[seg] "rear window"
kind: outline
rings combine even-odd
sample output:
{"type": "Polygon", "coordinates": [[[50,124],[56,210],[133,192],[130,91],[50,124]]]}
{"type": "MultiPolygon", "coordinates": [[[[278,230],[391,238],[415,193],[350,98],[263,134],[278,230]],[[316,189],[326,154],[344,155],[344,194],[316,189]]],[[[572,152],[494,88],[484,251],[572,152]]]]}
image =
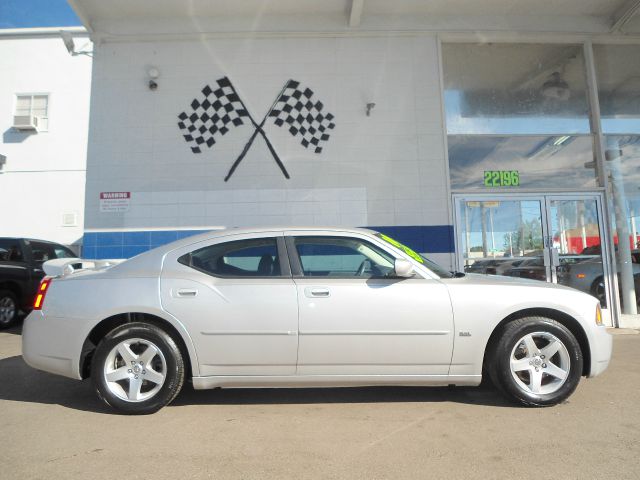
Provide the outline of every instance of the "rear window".
{"type": "Polygon", "coordinates": [[[223,277],[277,277],[282,276],[281,272],[280,259],[278,252],[276,238],[258,238],[221,243],[205,247],[179,257],[178,262],[208,274],[223,277]]]}
{"type": "Polygon", "coordinates": [[[30,243],[33,261],[36,263],[40,263],[59,258],[75,258],[76,256],[72,251],[62,245],[44,242],[30,241],[30,243]]]}

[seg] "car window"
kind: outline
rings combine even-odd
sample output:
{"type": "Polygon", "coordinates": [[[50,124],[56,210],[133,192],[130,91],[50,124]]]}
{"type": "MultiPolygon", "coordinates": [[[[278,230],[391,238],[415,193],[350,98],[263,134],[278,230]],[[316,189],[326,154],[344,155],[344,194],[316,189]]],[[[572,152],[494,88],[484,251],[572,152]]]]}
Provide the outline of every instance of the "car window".
{"type": "Polygon", "coordinates": [[[376,233],[377,237],[399,249],[416,261],[424,265],[441,278],[451,278],[453,274],[434,262],[430,260],[394,239],[381,233],[376,233]]]}
{"type": "Polygon", "coordinates": [[[24,256],[19,241],[16,239],[0,239],[0,261],[7,261],[20,262],[24,261],[24,256]]]}
{"type": "Polygon", "coordinates": [[[299,258],[304,276],[361,278],[380,277],[388,276],[394,269],[394,257],[390,254],[368,242],[356,238],[336,237],[295,237],[294,242],[299,258]]]}
{"type": "Polygon", "coordinates": [[[209,274],[225,277],[277,277],[282,276],[276,238],[261,238],[235,241],[216,244],[199,249],[180,257],[179,262],[209,274]]]}
{"type": "Polygon", "coordinates": [[[52,245],[53,252],[55,256],[55,258],[76,258],[77,256],[71,250],[59,245],[52,245]]]}
{"type": "Polygon", "coordinates": [[[56,258],[54,254],[53,250],[50,245],[42,242],[30,241],[33,263],[42,263],[52,259],[56,258]]]}

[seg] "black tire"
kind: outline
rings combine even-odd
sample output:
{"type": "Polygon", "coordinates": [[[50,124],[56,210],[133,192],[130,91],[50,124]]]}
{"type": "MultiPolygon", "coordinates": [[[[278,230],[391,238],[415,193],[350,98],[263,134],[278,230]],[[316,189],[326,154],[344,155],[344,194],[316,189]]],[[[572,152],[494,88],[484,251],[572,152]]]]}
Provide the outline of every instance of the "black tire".
{"type": "Polygon", "coordinates": [[[10,290],[0,290],[0,330],[8,328],[15,324],[17,322],[19,314],[19,309],[17,299],[14,293],[10,290]]]}
{"type": "Polygon", "coordinates": [[[603,307],[606,307],[606,300],[604,280],[602,275],[594,280],[590,288],[591,295],[598,299],[603,307]]]}
{"type": "Polygon", "coordinates": [[[185,366],[180,350],[175,341],[163,330],[156,326],[139,322],[125,324],[116,328],[107,334],[96,348],[91,367],[91,376],[94,387],[99,397],[108,405],[125,414],[152,414],[168,404],[177,396],[183,386],[185,375],[185,366]],[[129,350],[142,360],[150,344],[161,353],[156,353],[147,365],[148,373],[143,365],[129,365],[115,348],[129,340],[134,340],[129,350]],[[149,397],[136,400],[125,399],[129,391],[125,391],[133,381],[142,384],[138,390],[140,395],[149,395],[149,397]],[[129,372],[127,377],[113,382],[108,382],[106,376],[111,366],[118,370],[124,368],[129,372]],[[164,376],[162,383],[148,380],[150,374],[164,376]]]}
{"type": "Polygon", "coordinates": [[[566,400],[574,391],[579,383],[583,368],[583,356],[579,344],[574,336],[565,326],[554,320],[538,316],[522,318],[511,322],[505,326],[492,354],[490,368],[491,379],[501,393],[511,400],[526,406],[546,407],[558,404],[566,400]],[[553,344],[557,341],[565,348],[561,348],[548,359],[543,354],[546,346],[553,344]],[[512,353],[514,361],[524,362],[527,368],[517,372],[511,370],[512,353]],[[524,338],[533,339],[536,352],[530,355],[524,338]],[[534,375],[541,379],[540,386],[535,386],[534,375]],[[555,376],[562,371],[566,372],[564,380],[555,376]],[[547,373],[552,371],[555,375],[547,373]]]}

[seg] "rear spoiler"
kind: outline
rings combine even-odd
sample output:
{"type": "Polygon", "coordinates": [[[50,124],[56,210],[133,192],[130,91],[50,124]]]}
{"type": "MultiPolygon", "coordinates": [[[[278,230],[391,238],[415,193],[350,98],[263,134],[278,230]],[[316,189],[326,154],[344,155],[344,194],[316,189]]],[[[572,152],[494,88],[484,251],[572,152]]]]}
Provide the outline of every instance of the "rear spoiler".
{"type": "Polygon", "coordinates": [[[125,259],[94,260],[90,260],[78,258],[60,258],[44,262],[43,269],[47,276],[57,277],[70,275],[77,271],[91,269],[96,270],[105,268],[116,265],[125,261],[125,259]]]}

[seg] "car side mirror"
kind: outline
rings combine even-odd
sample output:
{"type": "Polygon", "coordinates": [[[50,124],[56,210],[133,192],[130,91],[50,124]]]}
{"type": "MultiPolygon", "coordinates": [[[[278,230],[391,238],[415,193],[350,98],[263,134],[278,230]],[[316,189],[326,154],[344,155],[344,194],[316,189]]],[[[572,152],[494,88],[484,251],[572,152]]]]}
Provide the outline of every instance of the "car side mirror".
{"type": "Polygon", "coordinates": [[[394,266],[394,270],[395,276],[399,277],[408,278],[414,276],[414,268],[411,262],[405,259],[395,259],[394,266]]]}
{"type": "Polygon", "coordinates": [[[0,248],[0,261],[8,261],[9,259],[9,254],[8,250],[4,249],[5,248],[0,248]]]}

